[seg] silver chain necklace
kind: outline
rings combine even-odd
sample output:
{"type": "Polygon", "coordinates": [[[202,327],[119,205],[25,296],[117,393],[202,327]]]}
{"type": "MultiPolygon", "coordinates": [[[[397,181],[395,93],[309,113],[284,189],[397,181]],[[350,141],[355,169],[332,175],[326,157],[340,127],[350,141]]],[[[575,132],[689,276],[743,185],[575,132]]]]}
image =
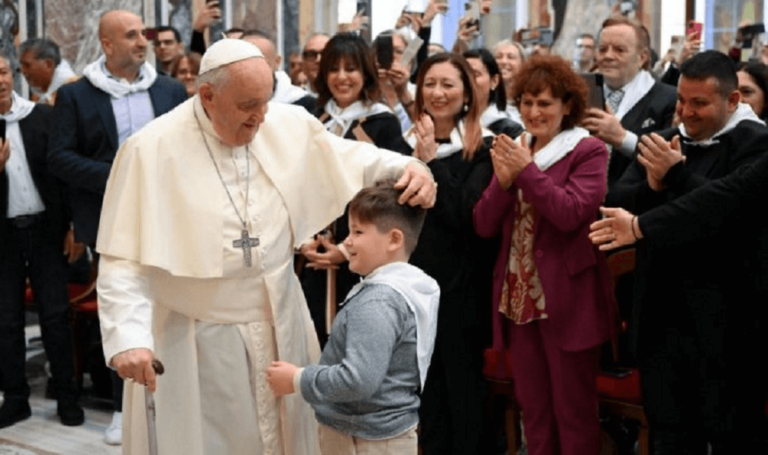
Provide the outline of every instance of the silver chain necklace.
{"type": "MultiPolygon", "coordinates": [[[[233,247],[242,249],[244,257],[244,262],[246,267],[252,267],[252,263],[251,248],[259,246],[259,238],[250,238],[246,221],[240,213],[228,188],[222,176],[209,145],[196,111],[194,111],[195,118],[199,126],[204,143],[215,168],[218,176],[233,207],[242,225],[241,237],[233,241],[233,247]]],[[[246,190],[245,207],[244,212],[247,217],[249,200],[250,166],[250,155],[249,148],[246,144],[246,159],[247,167],[246,190]]]]}

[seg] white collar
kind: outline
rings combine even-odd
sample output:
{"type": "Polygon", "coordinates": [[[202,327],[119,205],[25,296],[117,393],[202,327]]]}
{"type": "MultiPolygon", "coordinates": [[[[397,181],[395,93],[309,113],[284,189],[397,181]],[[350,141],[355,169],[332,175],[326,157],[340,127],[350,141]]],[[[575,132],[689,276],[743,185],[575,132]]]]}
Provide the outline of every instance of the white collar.
{"type": "MultiPolygon", "coordinates": [[[[559,161],[570,153],[579,143],[583,139],[591,135],[586,129],[579,127],[575,127],[559,133],[545,146],[536,152],[533,156],[533,160],[539,169],[544,171],[559,161]]],[[[527,145],[530,147],[532,139],[531,133],[523,133],[515,140],[520,144],[523,137],[527,139],[527,145]]]]}
{"type": "Polygon", "coordinates": [[[76,75],[67,61],[62,59],[59,65],[57,65],[52,76],[52,78],[48,88],[45,92],[30,86],[30,90],[39,96],[39,102],[45,102],[49,101],[54,93],[71,78],[76,75]]]}
{"type": "Polygon", "coordinates": [[[693,141],[687,133],[683,123],[680,124],[679,129],[681,135],[686,139],[688,144],[697,146],[706,147],[710,146],[719,142],[717,138],[731,131],[741,122],[746,120],[755,122],[765,126],[765,123],[760,119],[757,116],[749,105],[745,103],[739,103],[736,110],[731,116],[723,128],[714,134],[709,138],[698,141],[693,141]]]}
{"type": "Polygon", "coordinates": [[[381,103],[375,103],[368,106],[361,101],[357,101],[344,108],[339,108],[334,99],[330,99],[326,104],[324,108],[326,113],[330,114],[330,119],[324,125],[327,131],[333,131],[334,126],[338,125],[342,127],[340,137],[344,137],[347,131],[353,122],[361,118],[366,117],[385,112],[392,112],[389,108],[381,103]]]}
{"type": "Polygon", "coordinates": [[[107,70],[105,63],[105,57],[103,54],[95,61],[85,67],[82,74],[95,86],[113,97],[118,99],[140,91],[146,91],[152,86],[157,78],[157,71],[150,65],[146,61],[140,68],[139,76],[135,82],[131,83],[124,79],[118,79],[107,70]]]}
{"type": "MultiPolygon", "coordinates": [[[[620,120],[642,99],[655,84],[655,80],[648,71],[640,70],[633,79],[621,88],[624,92],[624,96],[615,113],[616,118],[620,120]]],[[[604,88],[607,94],[613,91],[604,83],[604,88]]]]}
{"type": "Polygon", "coordinates": [[[293,85],[288,74],[281,70],[275,72],[275,90],[271,101],[287,104],[292,104],[304,97],[309,95],[309,93],[300,87],[293,85]]]}
{"type": "Polygon", "coordinates": [[[35,106],[35,103],[21,97],[15,91],[11,91],[11,106],[10,111],[4,114],[0,114],[0,118],[4,119],[7,123],[17,122],[27,117],[31,113],[35,106]]]}
{"type": "Polygon", "coordinates": [[[506,111],[499,111],[495,104],[490,104],[482,114],[480,120],[481,125],[485,128],[487,128],[492,124],[500,120],[507,119],[511,119],[510,113],[506,111]]]}
{"type": "Polygon", "coordinates": [[[376,284],[382,284],[387,285],[403,297],[415,317],[417,332],[417,357],[422,391],[423,390],[432,356],[437,329],[437,316],[440,298],[440,288],[436,281],[420,269],[405,262],[393,262],[379,267],[373,271],[360,282],[352,288],[345,299],[344,304],[367,285],[376,284]]]}

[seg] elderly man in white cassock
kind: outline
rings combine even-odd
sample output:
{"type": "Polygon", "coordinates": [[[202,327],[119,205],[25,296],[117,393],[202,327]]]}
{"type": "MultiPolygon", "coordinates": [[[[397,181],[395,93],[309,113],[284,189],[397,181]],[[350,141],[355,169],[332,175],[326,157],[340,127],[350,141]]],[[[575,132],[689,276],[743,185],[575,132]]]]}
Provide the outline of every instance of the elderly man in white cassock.
{"type": "Polygon", "coordinates": [[[154,392],[159,453],[192,454],[318,454],[317,425],[310,408],[297,395],[276,399],[266,383],[265,369],[276,359],[302,365],[319,361],[319,347],[301,289],[293,270],[293,250],[343,213],[346,204],[358,190],[380,179],[395,177],[405,189],[401,203],[433,206],[437,190],[429,170],[415,159],[328,134],[321,124],[300,107],[268,103],[272,93],[272,73],[257,47],[245,41],[224,39],[211,46],[202,60],[198,95],[154,121],[126,141],[117,154],[107,186],[97,246],[101,256],[98,290],[103,343],[107,362],[125,379],[123,453],[147,454],[147,431],[144,393],[154,392]],[[157,378],[150,364],[155,357],[165,362],[166,374],[157,378]]]}

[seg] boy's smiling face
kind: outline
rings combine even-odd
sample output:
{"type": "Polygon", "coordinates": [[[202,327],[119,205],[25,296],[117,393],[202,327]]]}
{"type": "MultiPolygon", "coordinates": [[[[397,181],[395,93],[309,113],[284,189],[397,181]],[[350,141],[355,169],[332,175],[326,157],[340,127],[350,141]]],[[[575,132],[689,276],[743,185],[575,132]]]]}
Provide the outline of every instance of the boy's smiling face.
{"type": "Polygon", "coordinates": [[[349,254],[349,266],[350,270],[362,276],[366,276],[379,267],[388,263],[392,262],[392,234],[397,229],[392,229],[388,232],[381,233],[375,224],[367,222],[362,222],[351,213],[349,219],[349,226],[350,234],[343,242],[349,254]]]}

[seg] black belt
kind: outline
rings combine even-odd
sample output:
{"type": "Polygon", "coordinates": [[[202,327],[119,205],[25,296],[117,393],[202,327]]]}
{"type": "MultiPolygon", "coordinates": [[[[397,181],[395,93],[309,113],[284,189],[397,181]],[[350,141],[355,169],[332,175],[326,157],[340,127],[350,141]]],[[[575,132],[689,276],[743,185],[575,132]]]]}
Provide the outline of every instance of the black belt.
{"type": "Polygon", "coordinates": [[[8,221],[12,226],[18,229],[25,229],[30,227],[42,219],[42,213],[36,213],[38,214],[26,215],[18,216],[13,218],[9,218],[8,221]]]}

